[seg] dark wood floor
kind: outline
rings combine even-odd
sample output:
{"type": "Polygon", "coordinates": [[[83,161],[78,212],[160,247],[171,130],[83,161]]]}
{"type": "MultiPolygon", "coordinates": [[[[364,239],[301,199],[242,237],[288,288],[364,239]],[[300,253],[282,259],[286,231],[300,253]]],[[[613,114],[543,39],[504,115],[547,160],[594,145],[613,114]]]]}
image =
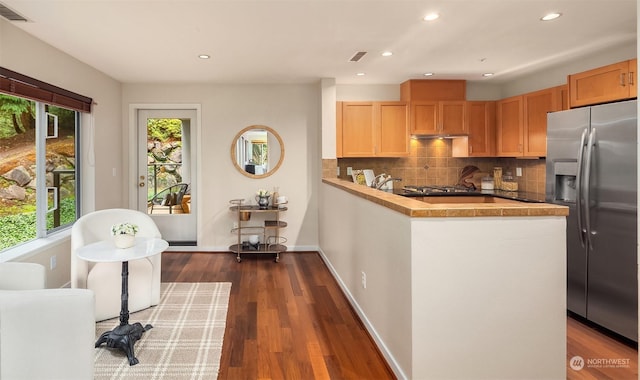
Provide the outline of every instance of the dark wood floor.
{"type": "Polygon", "coordinates": [[[638,356],[637,345],[632,346],[629,342],[624,341],[591,324],[582,322],[569,317],[567,321],[567,379],[572,380],[585,379],[604,380],[608,379],[615,380],[638,380],[638,356]],[[583,368],[575,370],[570,367],[570,360],[576,356],[582,357],[583,368]],[[587,362],[591,358],[591,363],[587,362]]]}
{"type": "MultiPolygon", "coordinates": [[[[162,282],[232,282],[232,287],[221,362],[220,379],[395,379],[393,374],[317,253],[313,252],[283,253],[279,263],[274,263],[271,256],[244,255],[242,263],[237,263],[233,254],[167,252],[163,254],[162,282]]],[[[567,380],[580,379],[615,380],[638,379],[638,350],[609,337],[597,329],[567,317],[567,380]],[[570,368],[569,360],[576,355],[585,359],[584,368],[576,370],[570,368]],[[597,362],[585,363],[589,359],[617,360],[621,365],[613,368],[597,362]]]]}
{"type": "Polygon", "coordinates": [[[282,253],[279,263],[275,263],[272,255],[244,255],[241,263],[236,262],[235,255],[220,253],[176,253],[164,252],[162,262],[162,282],[231,282],[232,286],[226,326],[219,379],[394,379],[395,377],[317,253],[282,253]]]}

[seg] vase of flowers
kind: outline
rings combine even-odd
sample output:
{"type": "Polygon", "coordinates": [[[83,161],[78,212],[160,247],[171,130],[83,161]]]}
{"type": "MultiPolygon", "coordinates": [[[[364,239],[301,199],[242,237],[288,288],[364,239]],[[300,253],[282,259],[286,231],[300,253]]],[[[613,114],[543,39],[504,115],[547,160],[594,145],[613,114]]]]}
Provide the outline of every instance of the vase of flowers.
{"type": "Polygon", "coordinates": [[[128,248],[132,247],[135,243],[135,236],[139,229],[137,225],[127,222],[115,224],[111,227],[111,233],[114,238],[114,242],[116,247],[122,249],[128,248]]]}
{"type": "Polygon", "coordinates": [[[263,189],[259,189],[257,193],[255,198],[257,203],[259,207],[259,209],[267,209],[269,204],[269,199],[270,195],[269,191],[263,189]]]}

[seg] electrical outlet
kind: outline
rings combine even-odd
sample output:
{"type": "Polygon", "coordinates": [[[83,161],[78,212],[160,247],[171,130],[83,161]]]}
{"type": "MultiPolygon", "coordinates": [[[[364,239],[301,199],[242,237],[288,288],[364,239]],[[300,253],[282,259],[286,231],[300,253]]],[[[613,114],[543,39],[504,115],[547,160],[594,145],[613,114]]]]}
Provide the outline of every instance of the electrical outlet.
{"type": "Polygon", "coordinates": [[[340,168],[341,167],[337,166],[337,170],[336,174],[339,178],[340,174],[340,168]]]}
{"type": "Polygon", "coordinates": [[[346,171],[346,175],[348,176],[352,175],[352,167],[347,167],[346,171]]]}
{"type": "Polygon", "coordinates": [[[236,229],[239,227],[238,222],[233,222],[233,228],[236,229]]]}
{"type": "Polygon", "coordinates": [[[366,289],[366,274],[363,270],[361,273],[362,288],[366,289]]]}
{"type": "Polygon", "coordinates": [[[50,257],[50,270],[54,270],[56,267],[57,263],[57,259],[55,255],[54,255],[50,257]]]}
{"type": "Polygon", "coordinates": [[[516,167],[516,176],[521,177],[522,175],[522,168],[520,167],[516,167]]]}

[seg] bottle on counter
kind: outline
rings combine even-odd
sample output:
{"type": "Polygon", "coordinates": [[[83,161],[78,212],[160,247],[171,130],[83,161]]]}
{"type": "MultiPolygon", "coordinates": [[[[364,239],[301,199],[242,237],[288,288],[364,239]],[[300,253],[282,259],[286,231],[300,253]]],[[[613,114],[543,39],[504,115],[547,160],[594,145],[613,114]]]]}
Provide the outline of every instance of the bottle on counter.
{"type": "Polygon", "coordinates": [[[494,189],[497,190],[502,190],[502,167],[494,167],[493,171],[494,185],[494,189]]]}

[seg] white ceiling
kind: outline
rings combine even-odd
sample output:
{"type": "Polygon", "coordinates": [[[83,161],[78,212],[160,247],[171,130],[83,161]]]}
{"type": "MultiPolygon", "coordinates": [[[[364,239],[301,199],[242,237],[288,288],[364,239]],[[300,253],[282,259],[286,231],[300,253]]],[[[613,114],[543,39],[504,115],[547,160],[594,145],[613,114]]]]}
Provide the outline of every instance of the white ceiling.
{"type": "Polygon", "coordinates": [[[0,0],[3,4],[27,18],[29,22],[12,22],[16,26],[118,80],[127,83],[174,83],[194,82],[225,83],[308,83],[323,78],[335,78],[339,84],[396,84],[411,78],[423,78],[423,72],[435,72],[434,79],[462,79],[501,82],[619,44],[627,44],[636,40],[636,0],[435,0],[428,1],[392,0],[173,0],[0,0]],[[550,11],[562,12],[563,16],[553,21],[543,22],[538,19],[550,11]],[[434,10],[442,16],[436,21],[426,23],[421,17],[434,10]],[[358,51],[369,52],[357,63],[347,61],[358,51]],[[390,58],[380,56],[385,49],[394,52],[390,58]],[[482,79],[481,73],[494,72],[494,77],[482,79]],[[199,59],[198,54],[211,54],[210,60],[199,59]]]}

